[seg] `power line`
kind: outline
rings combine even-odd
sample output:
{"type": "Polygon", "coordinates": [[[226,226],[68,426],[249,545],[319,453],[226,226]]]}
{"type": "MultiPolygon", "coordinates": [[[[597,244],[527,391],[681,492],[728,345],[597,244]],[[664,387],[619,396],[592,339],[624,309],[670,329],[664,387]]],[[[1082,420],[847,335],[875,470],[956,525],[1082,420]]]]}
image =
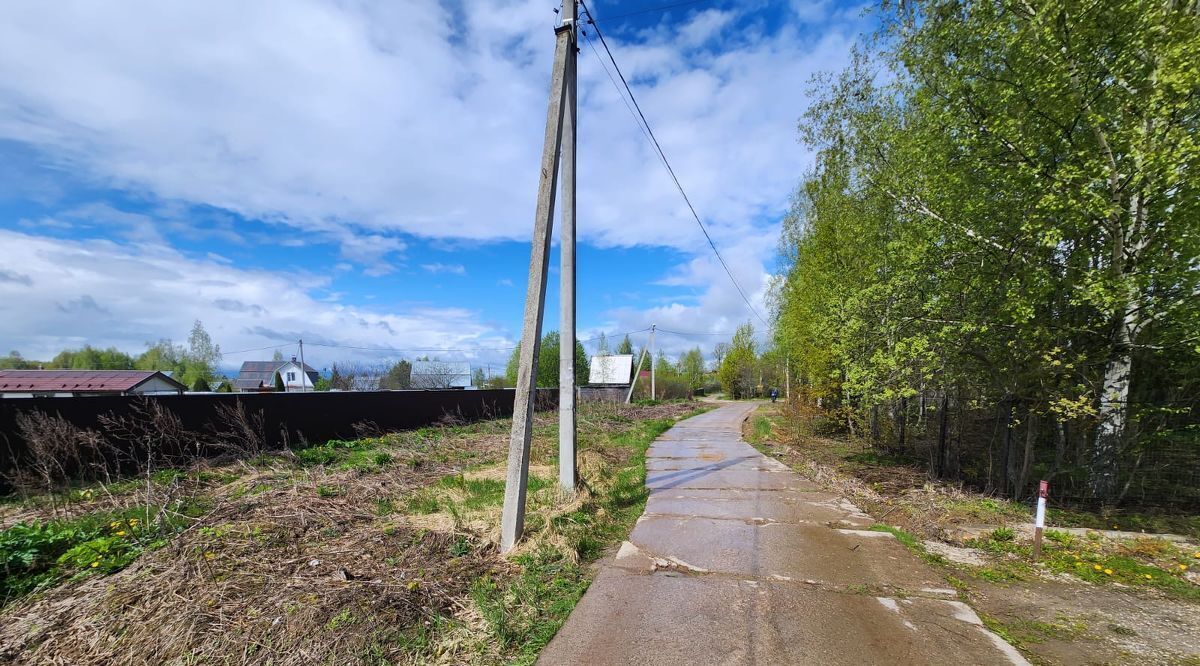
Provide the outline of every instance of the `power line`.
{"type": "Polygon", "coordinates": [[[682,332],[664,329],[660,327],[656,329],[659,332],[688,337],[695,336],[709,336],[732,337],[734,333],[714,333],[692,332],[682,332]]]}
{"type": "Polygon", "coordinates": [[[589,18],[589,22],[593,27],[635,109],[652,143],[675,185],[718,260],[749,309],[764,325],[769,327],[767,320],[760,315],[747,296],[725,261],[682,186],[636,99],[626,79],[621,71],[603,34],[596,23],[594,15],[584,0],[578,0],[589,18]]]}
{"type": "Polygon", "coordinates": [[[267,350],[272,349],[277,349],[290,346],[291,342],[282,344],[270,346],[228,352],[222,351],[221,356],[232,355],[236,355],[250,352],[267,350]]]}

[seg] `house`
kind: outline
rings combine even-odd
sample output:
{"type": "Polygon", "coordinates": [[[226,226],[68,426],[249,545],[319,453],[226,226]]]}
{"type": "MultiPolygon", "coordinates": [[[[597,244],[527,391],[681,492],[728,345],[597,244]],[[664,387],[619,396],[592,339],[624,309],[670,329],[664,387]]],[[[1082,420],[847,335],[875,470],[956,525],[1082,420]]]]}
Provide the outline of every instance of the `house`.
{"type": "Polygon", "coordinates": [[[579,387],[578,394],[580,402],[602,402],[617,403],[625,401],[631,381],[634,358],[632,354],[620,354],[616,355],[594,355],[589,365],[589,380],[586,386],[579,387]]]}
{"type": "Polygon", "coordinates": [[[472,387],[471,372],[471,365],[465,362],[425,361],[414,361],[411,368],[410,379],[410,384],[413,389],[465,389],[472,387]]]}
{"type": "Polygon", "coordinates": [[[240,392],[253,392],[274,391],[281,383],[285,391],[313,391],[320,374],[313,368],[304,363],[303,368],[294,356],[290,361],[247,361],[243,363],[234,384],[235,389],[240,392]]]}
{"type": "Polygon", "coordinates": [[[96,396],[101,395],[180,395],[187,389],[184,385],[158,371],[116,370],[2,370],[0,374],[0,397],[7,398],[96,396]]]}

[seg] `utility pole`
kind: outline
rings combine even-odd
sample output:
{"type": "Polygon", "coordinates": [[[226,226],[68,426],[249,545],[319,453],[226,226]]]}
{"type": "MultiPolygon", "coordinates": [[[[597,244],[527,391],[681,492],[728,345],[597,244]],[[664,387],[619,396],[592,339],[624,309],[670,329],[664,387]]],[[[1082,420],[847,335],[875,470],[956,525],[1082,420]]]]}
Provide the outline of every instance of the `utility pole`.
{"type": "Polygon", "coordinates": [[[551,239],[551,231],[557,183],[563,124],[563,107],[566,95],[567,65],[576,57],[575,22],[562,24],[555,29],[556,39],[535,217],[516,384],[501,527],[501,553],[508,552],[515,546],[523,531],[536,386],[536,363],[539,352],[551,239]]]}
{"type": "Polygon", "coordinates": [[[644,347],[639,357],[633,373],[633,378],[624,403],[628,404],[631,402],[631,398],[636,386],[640,373],[640,369],[642,362],[646,354],[646,350],[644,347]]]}
{"type": "Polygon", "coordinates": [[[656,325],[652,324],[649,339],[649,344],[650,362],[651,366],[650,370],[651,384],[651,400],[656,399],[655,366],[656,364],[656,358],[654,352],[654,336],[656,328],[656,325]]]}
{"type": "Polygon", "coordinates": [[[785,358],[785,400],[790,400],[790,352],[785,358]]]}
{"type": "Polygon", "coordinates": [[[307,392],[306,380],[307,382],[306,368],[304,360],[303,343],[302,339],[298,341],[299,345],[300,361],[301,365],[300,370],[302,392],[307,392]]]}
{"type": "Polygon", "coordinates": [[[568,494],[574,493],[577,477],[576,465],[577,457],[575,357],[576,301],[576,122],[577,7],[575,0],[567,0],[564,4],[564,25],[570,28],[571,36],[566,64],[565,103],[562,122],[562,230],[560,244],[560,309],[559,448],[559,481],[561,489],[568,494]]]}

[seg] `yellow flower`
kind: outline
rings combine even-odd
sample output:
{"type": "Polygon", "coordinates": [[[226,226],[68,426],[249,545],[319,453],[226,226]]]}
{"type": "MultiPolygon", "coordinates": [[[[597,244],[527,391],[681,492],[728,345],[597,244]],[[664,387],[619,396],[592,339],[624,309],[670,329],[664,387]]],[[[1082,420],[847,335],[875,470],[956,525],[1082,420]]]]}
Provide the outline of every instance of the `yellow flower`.
{"type": "Polygon", "coordinates": [[[1150,574],[1144,574],[1144,577],[1148,580],[1152,580],[1152,575],[1150,574]]]}
{"type": "Polygon", "coordinates": [[[1188,566],[1184,564],[1179,564],[1178,566],[1181,572],[1182,571],[1186,571],[1188,570],[1188,566]]]}
{"type": "Polygon", "coordinates": [[[1095,570],[1098,570],[1096,571],[1102,570],[1102,569],[1101,565],[1097,564],[1095,565],[1093,565],[1095,570]]]}
{"type": "Polygon", "coordinates": [[[99,566],[99,561],[93,561],[90,566],[93,568],[95,568],[99,566]]]}
{"type": "Polygon", "coordinates": [[[116,528],[123,524],[122,523],[118,521],[114,521],[110,523],[110,528],[116,528]]]}
{"type": "Polygon", "coordinates": [[[122,530],[118,531],[116,533],[117,536],[124,536],[127,534],[126,531],[122,530]]]}
{"type": "Polygon", "coordinates": [[[205,552],[204,555],[205,559],[209,559],[210,560],[215,558],[216,554],[213,552],[205,552]]]}
{"type": "Polygon", "coordinates": [[[1107,575],[1111,575],[1113,574],[1113,570],[1111,569],[1104,569],[1104,573],[1107,575]]]}

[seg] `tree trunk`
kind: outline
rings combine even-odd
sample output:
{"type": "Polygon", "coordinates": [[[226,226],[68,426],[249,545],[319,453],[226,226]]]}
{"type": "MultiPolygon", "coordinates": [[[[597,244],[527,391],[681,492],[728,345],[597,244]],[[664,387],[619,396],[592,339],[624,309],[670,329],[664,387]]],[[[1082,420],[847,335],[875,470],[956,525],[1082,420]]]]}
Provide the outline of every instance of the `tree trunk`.
{"type": "Polygon", "coordinates": [[[1038,417],[1031,407],[1026,414],[1026,436],[1022,462],[1016,485],[1014,489],[1014,497],[1018,499],[1024,496],[1033,462],[1034,446],[1037,434],[1038,417]]]}
{"type": "Polygon", "coordinates": [[[871,409],[870,432],[870,437],[873,444],[878,444],[880,438],[879,415],[879,408],[878,404],[874,404],[871,409]]]}
{"type": "Polygon", "coordinates": [[[904,452],[906,443],[907,409],[907,398],[900,398],[897,415],[898,435],[898,449],[900,453],[904,452]]]}
{"type": "Polygon", "coordinates": [[[1055,477],[1063,468],[1067,443],[1067,438],[1066,423],[1060,418],[1055,420],[1055,456],[1053,466],[1049,476],[1055,477]]]}
{"type": "Polygon", "coordinates": [[[1132,340],[1138,324],[1136,298],[1123,314],[1117,328],[1105,367],[1103,388],[1099,399],[1098,424],[1091,453],[1090,480],[1091,492],[1096,499],[1107,502],[1113,499],[1117,488],[1118,458],[1120,454],[1128,413],[1128,400],[1132,362],[1132,340]]]}
{"type": "Polygon", "coordinates": [[[1004,419],[1005,427],[1003,450],[1003,458],[1001,468],[1001,481],[999,485],[1002,493],[1011,494],[1010,483],[1012,478],[1014,453],[1014,443],[1012,423],[1014,409],[1012,400],[1005,399],[1005,415],[1004,419]]]}
{"type": "Polygon", "coordinates": [[[936,477],[940,477],[944,475],[948,466],[947,461],[948,456],[947,451],[948,417],[949,406],[948,393],[943,393],[939,407],[939,430],[938,441],[934,472],[936,477]]]}

